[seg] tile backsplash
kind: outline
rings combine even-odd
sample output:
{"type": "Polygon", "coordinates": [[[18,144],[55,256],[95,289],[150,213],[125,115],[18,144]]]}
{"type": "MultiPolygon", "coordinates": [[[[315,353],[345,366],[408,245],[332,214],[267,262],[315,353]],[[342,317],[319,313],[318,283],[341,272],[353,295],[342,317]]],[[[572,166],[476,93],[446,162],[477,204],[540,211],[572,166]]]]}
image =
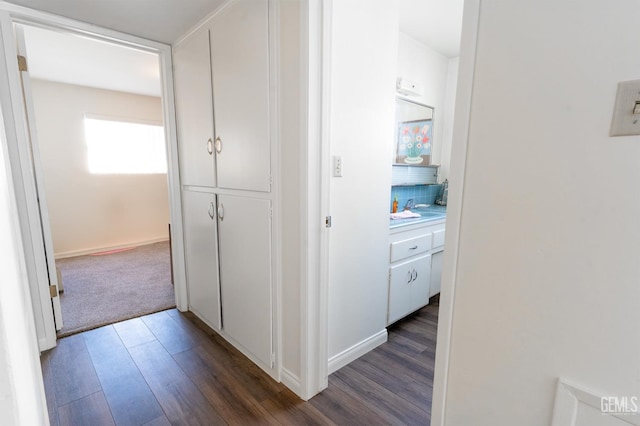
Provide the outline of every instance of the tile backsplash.
{"type": "Polygon", "coordinates": [[[405,205],[409,199],[413,199],[415,204],[434,204],[436,198],[442,188],[442,184],[435,184],[431,185],[399,186],[392,186],[389,211],[392,211],[393,201],[396,196],[398,200],[398,211],[402,211],[405,205]]]}

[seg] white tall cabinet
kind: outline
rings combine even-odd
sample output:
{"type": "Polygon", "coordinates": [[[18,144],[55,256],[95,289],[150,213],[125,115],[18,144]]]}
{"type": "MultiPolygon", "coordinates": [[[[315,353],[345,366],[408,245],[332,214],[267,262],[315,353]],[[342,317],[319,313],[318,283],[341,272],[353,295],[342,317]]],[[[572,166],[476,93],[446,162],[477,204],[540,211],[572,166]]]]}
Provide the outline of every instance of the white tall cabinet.
{"type": "Polygon", "coordinates": [[[185,236],[188,297],[191,310],[270,374],[276,376],[274,323],[273,210],[275,195],[271,173],[273,143],[270,130],[277,115],[271,103],[274,83],[270,73],[272,54],[270,46],[270,0],[235,0],[227,5],[202,26],[174,47],[174,72],[185,236]]]}

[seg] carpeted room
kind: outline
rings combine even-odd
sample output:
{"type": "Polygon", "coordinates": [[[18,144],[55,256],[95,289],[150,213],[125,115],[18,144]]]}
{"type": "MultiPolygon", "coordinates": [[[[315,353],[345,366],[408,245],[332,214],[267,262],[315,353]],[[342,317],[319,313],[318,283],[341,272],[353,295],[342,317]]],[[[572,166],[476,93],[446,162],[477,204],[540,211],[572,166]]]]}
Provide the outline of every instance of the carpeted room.
{"type": "MultiPolygon", "coordinates": [[[[58,333],[58,337],[175,306],[174,290],[171,281],[168,226],[169,218],[166,159],[160,156],[166,170],[110,172],[91,171],[85,125],[87,117],[116,122],[151,125],[162,129],[161,101],[159,96],[110,90],[52,81],[45,76],[31,80],[38,138],[38,149],[43,173],[42,177],[56,262],[62,279],[64,291],[60,296],[64,326],[58,333]],[[64,108],[60,108],[60,99],[64,99],[64,108]]],[[[132,158],[134,154],[120,157],[121,165],[132,158]]]]}

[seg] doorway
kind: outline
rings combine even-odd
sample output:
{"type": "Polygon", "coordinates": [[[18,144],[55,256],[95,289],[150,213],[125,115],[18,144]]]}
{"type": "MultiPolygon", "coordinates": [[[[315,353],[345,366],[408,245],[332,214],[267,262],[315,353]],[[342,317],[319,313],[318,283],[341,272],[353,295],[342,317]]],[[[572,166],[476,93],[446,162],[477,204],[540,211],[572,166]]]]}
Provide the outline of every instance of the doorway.
{"type": "Polygon", "coordinates": [[[169,246],[169,205],[166,148],[164,137],[158,54],[125,47],[83,36],[18,23],[15,28],[18,39],[24,38],[24,53],[28,60],[28,76],[23,72],[23,88],[30,122],[32,151],[45,245],[50,276],[55,270],[62,314],[55,317],[58,337],[174,307],[175,299],[172,285],[169,246]]]}

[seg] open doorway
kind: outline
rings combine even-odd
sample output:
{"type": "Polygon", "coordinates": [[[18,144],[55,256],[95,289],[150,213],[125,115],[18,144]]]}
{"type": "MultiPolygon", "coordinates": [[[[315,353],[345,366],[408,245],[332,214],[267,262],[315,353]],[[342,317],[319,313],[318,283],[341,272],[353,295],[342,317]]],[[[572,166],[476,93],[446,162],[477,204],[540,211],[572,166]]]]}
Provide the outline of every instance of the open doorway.
{"type": "Polygon", "coordinates": [[[174,307],[175,299],[172,281],[169,236],[169,206],[166,147],[163,128],[163,116],[158,55],[81,36],[21,24],[28,56],[30,87],[27,103],[32,102],[36,136],[32,135],[34,156],[38,156],[41,179],[38,183],[38,194],[47,211],[52,250],[56,265],[63,318],[56,326],[60,337],[130,318],[174,307]]]}

